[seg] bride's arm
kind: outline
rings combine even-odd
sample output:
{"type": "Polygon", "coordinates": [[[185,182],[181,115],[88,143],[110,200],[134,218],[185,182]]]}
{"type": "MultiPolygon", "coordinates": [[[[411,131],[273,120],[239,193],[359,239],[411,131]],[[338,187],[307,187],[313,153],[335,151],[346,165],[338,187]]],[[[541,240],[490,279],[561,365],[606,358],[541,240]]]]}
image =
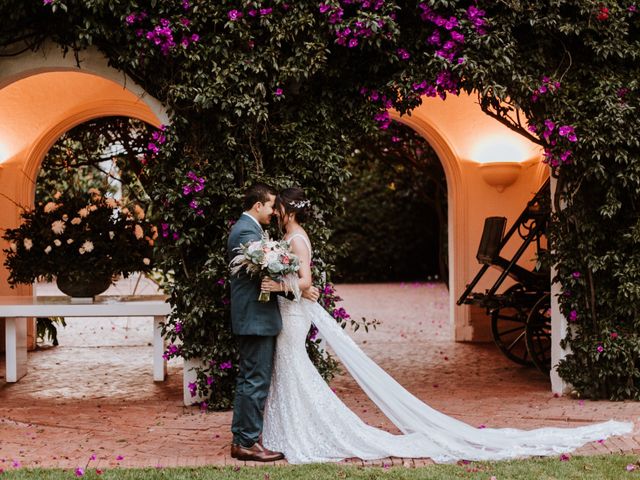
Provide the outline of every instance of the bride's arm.
{"type": "Polygon", "coordinates": [[[299,280],[298,281],[300,291],[306,291],[312,284],[312,277],[310,265],[311,261],[309,249],[303,239],[299,237],[292,239],[291,245],[291,249],[294,254],[298,256],[300,267],[298,271],[299,280]]]}

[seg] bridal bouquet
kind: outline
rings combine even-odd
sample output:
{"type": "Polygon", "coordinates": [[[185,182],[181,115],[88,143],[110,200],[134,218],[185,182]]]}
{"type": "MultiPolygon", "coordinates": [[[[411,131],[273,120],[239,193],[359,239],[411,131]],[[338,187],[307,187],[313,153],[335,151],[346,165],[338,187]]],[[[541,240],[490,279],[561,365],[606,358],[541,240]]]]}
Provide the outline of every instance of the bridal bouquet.
{"type": "MultiPolygon", "coordinates": [[[[285,291],[292,291],[297,300],[300,296],[298,285],[298,277],[296,273],[299,269],[299,259],[291,250],[289,243],[285,240],[271,240],[266,233],[261,239],[242,245],[236,249],[239,253],[233,259],[230,264],[232,274],[236,275],[244,268],[249,275],[269,276],[275,281],[284,283],[285,291]]],[[[258,300],[265,302],[270,300],[270,291],[261,291],[258,300]]]]}

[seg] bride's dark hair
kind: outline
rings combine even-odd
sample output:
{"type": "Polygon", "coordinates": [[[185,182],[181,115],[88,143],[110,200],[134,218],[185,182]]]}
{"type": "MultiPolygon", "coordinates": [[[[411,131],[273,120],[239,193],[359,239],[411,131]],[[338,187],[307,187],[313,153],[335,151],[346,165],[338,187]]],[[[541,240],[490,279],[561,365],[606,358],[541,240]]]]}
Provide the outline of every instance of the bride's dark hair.
{"type": "Polygon", "coordinates": [[[306,197],[303,190],[297,187],[292,187],[283,190],[277,195],[275,205],[278,210],[284,210],[285,214],[295,213],[296,219],[299,223],[303,223],[308,219],[310,208],[310,202],[306,197]]]}

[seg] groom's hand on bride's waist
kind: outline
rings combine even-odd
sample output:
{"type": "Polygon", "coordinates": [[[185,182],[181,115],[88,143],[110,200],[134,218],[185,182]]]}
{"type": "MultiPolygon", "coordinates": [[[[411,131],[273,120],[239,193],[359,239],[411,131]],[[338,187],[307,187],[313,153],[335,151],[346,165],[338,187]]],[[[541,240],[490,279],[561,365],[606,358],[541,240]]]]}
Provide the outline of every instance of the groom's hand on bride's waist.
{"type": "Polygon", "coordinates": [[[302,292],[302,297],[310,300],[313,302],[317,302],[319,297],[320,292],[318,288],[314,286],[310,286],[310,287],[302,292]]]}

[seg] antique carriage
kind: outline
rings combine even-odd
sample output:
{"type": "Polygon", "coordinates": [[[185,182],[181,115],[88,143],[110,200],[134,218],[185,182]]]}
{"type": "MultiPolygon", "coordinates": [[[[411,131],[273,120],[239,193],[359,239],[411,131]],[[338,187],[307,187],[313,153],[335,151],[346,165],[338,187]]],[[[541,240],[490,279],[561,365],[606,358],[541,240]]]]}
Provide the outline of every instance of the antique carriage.
{"type": "Polygon", "coordinates": [[[547,180],[506,233],[506,217],[486,217],[479,248],[476,256],[482,267],[457,301],[457,305],[472,304],[483,307],[491,317],[492,335],[499,349],[511,360],[522,365],[536,366],[540,371],[549,374],[551,358],[550,273],[544,260],[547,245],[546,233],[550,212],[550,201],[549,180],[547,180]],[[500,270],[500,274],[493,286],[484,292],[472,292],[490,267],[500,270]],[[531,271],[517,264],[531,244],[535,245],[537,262],[536,267],[531,271]],[[515,234],[523,241],[510,260],[501,255],[504,248],[515,234]],[[516,282],[502,291],[501,287],[508,277],[516,282]]]}

